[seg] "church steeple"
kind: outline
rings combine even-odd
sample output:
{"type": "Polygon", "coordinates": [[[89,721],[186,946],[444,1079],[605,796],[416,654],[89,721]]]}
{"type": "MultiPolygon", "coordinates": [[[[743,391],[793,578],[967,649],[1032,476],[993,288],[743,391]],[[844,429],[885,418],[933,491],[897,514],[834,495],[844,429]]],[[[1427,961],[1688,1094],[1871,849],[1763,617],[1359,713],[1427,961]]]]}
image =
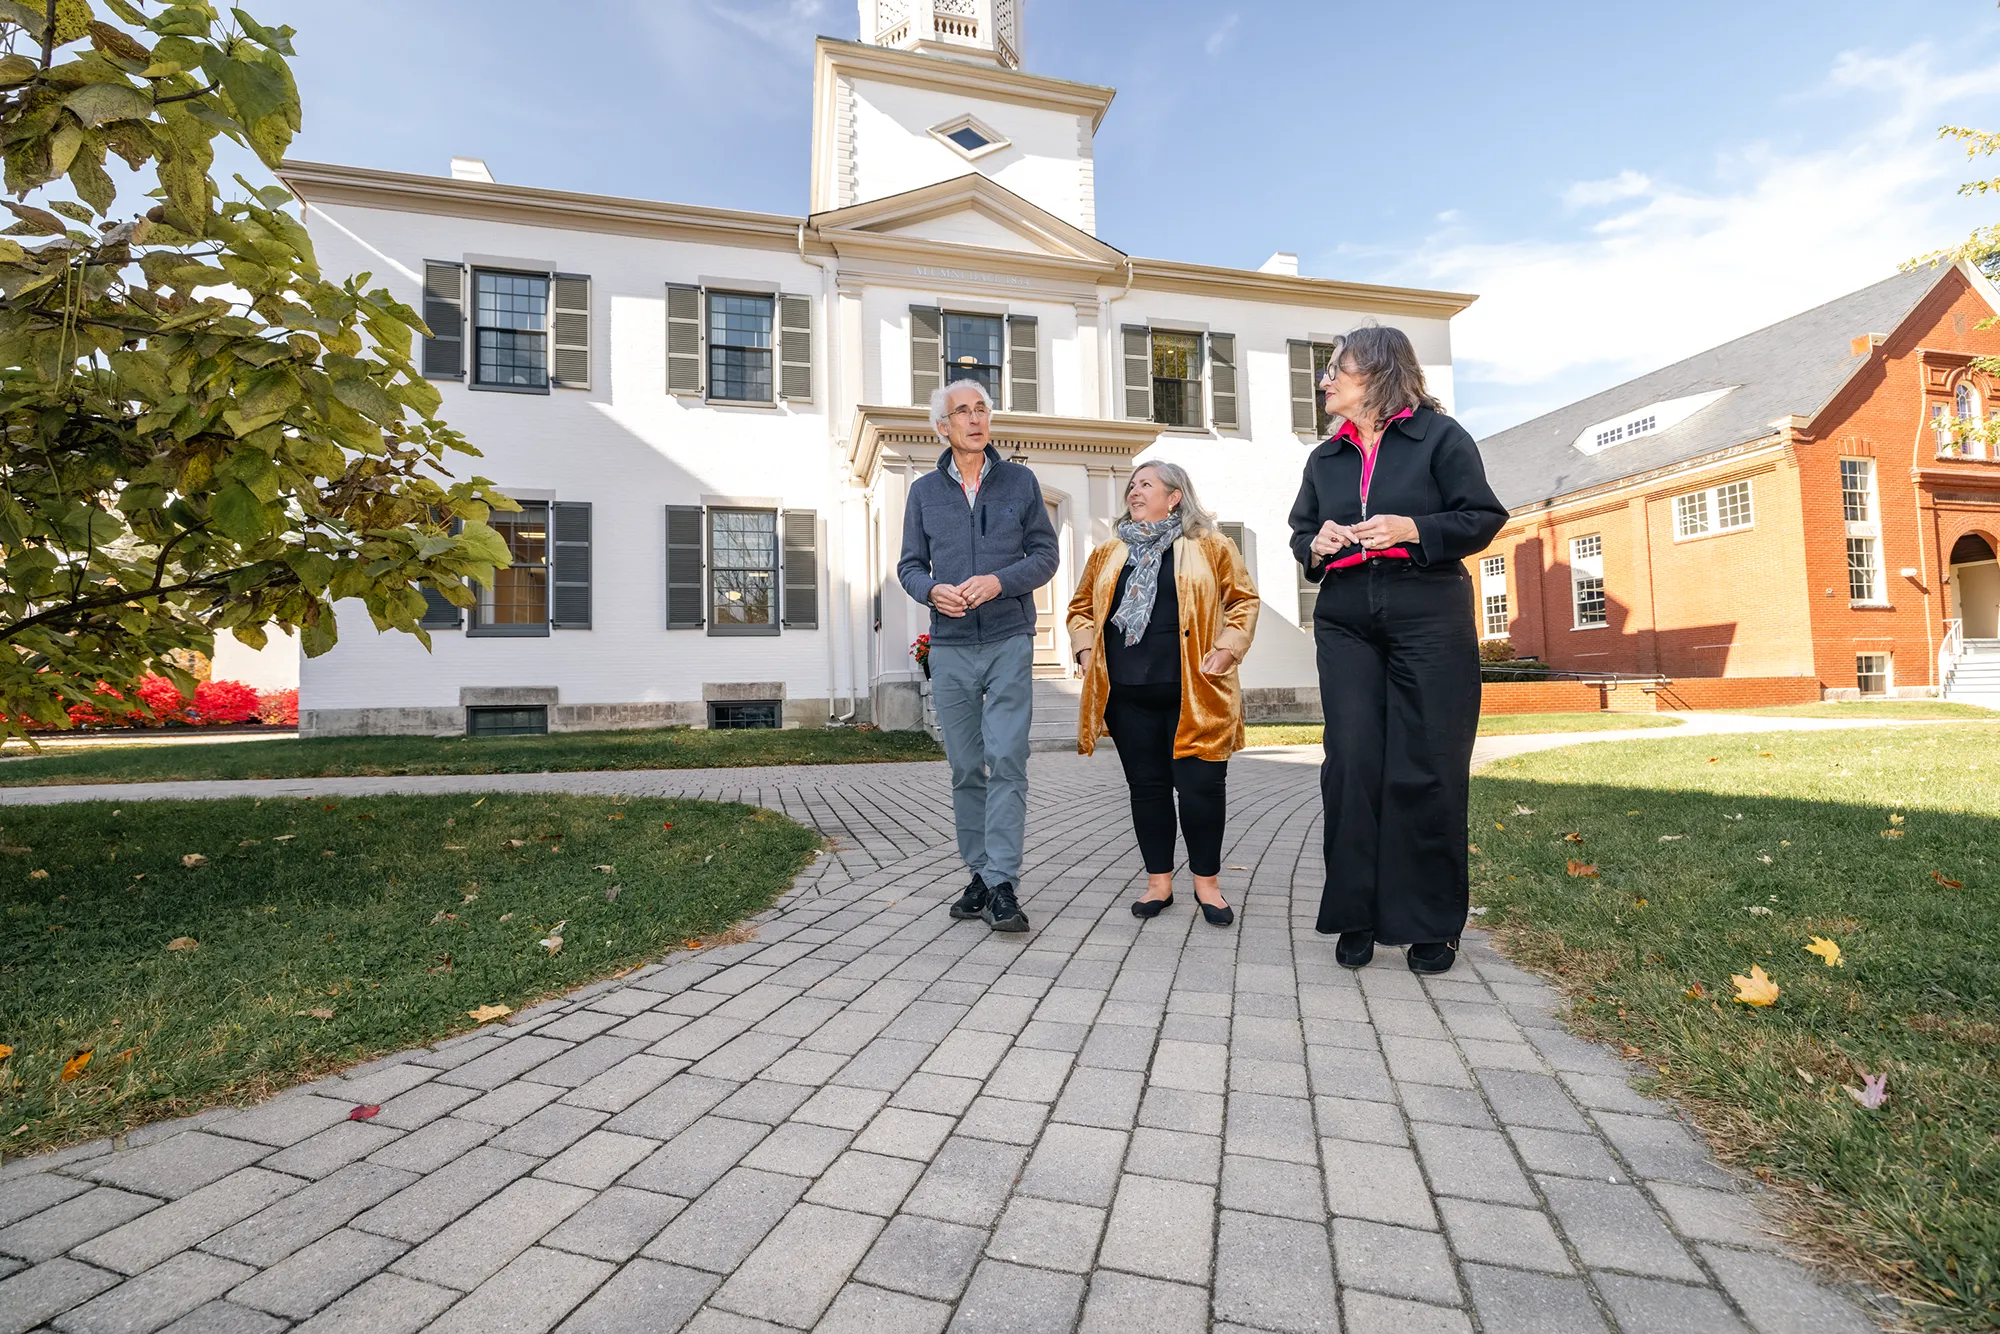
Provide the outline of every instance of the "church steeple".
{"type": "Polygon", "coordinates": [[[861,40],[867,44],[993,64],[1012,70],[1021,69],[1020,11],[1024,0],[859,0],[861,40]]]}

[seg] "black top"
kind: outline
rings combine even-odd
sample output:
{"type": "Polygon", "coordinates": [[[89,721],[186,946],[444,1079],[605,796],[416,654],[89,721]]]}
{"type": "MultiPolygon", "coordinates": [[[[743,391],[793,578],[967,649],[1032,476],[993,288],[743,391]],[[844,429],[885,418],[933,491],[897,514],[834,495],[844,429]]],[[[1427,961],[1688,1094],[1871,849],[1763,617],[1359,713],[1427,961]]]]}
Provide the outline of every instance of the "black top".
{"type": "MultiPolygon", "coordinates": [[[[1104,630],[1106,665],[1110,682],[1117,685],[1178,685],[1180,678],[1180,625],[1172,546],[1162,554],[1155,599],[1150,620],[1138,644],[1126,646],[1124,630],[1107,618],[1104,630]]],[[[1128,561],[1119,573],[1111,613],[1114,617],[1122,606],[1134,566],[1128,561]]]]}
{"type": "MultiPolygon", "coordinates": [[[[1462,575],[1461,561],[1487,547],[1509,516],[1486,481],[1482,460],[1472,437],[1451,417],[1421,406],[1411,417],[1389,423],[1380,441],[1365,506],[1360,494],[1363,459],[1359,446],[1337,437],[1320,444],[1306,460],[1302,485],[1290,515],[1293,551],[1312,583],[1321,580],[1326,562],[1310,553],[1310,543],[1326,520],[1351,526],[1374,514],[1404,515],[1414,520],[1419,541],[1405,544],[1415,566],[1462,575]]],[[[1358,545],[1335,553],[1335,562],[1361,551],[1358,545]]]]}

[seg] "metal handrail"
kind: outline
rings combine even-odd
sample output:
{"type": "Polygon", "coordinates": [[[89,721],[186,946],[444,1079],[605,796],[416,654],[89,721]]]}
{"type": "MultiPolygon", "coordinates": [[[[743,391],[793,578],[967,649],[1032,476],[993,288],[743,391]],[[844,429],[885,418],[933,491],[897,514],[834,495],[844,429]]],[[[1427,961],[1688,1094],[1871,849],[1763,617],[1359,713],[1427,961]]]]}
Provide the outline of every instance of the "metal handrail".
{"type": "Polygon", "coordinates": [[[1959,659],[1962,655],[1964,643],[1962,619],[1950,619],[1945,622],[1945,636],[1939,651],[1938,664],[1939,690],[1943,690],[1950,685],[1959,659]]]}
{"type": "Polygon", "coordinates": [[[1482,664],[1480,669],[1483,675],[1511,675],[1526,680],[1565,680],[1609,684],[1633,683],[1643,685],[1671,685],[1671,678],[1659,673],[1635,674],[1627,673],[1517,667],[1511,664],[1482,664]]]}

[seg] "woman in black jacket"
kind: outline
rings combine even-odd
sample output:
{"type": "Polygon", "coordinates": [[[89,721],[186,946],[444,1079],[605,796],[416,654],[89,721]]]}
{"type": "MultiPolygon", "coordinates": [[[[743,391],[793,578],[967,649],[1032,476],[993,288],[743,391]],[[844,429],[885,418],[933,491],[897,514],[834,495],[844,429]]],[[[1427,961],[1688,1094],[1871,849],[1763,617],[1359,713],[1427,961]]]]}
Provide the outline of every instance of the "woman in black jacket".
{"type": "Polygon", "coordinates": [[[1338,343],[1320,387],[1339,428],[1310,455],[1290,518],[1293,551],[1320,590],[1313,617],[1325,731],[1323,773],[1325,884],[1316,926],[1321,934],[1339,933],[1336,960],[1356,969],[1370,962],[1375,943],[1408,946],[1407,965],[1421,974],[1450,969],[1468,909],[1467,810],[1470,762],[1481,700],[1472,582],[1461,561],[1487,546],[1508,516],[1488,485],[1473,438],[1426,392],[1423,372],[1408,337],[1398,329],[1372,326],[1354,330],[1338,343]]]}

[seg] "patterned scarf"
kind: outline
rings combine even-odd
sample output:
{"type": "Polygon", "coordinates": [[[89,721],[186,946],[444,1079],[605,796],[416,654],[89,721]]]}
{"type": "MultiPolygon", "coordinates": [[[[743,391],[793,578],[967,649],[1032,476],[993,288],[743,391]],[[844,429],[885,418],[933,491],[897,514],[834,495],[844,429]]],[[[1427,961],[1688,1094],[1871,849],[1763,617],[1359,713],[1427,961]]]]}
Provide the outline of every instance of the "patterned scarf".
{"type": "Polygon", "coordinates": [[[1182,522],[1179,514],[1172,514],[1155,524],[1126,519],[1117,526],[1118,537],[1128,545],[1128,563],[1133,567],[1121,606],[1111,618],[1112,623],[1124,631],[1126,647],[1137,645],[1152,618],[1163,555],[1182,534],[1182,522]]]}

